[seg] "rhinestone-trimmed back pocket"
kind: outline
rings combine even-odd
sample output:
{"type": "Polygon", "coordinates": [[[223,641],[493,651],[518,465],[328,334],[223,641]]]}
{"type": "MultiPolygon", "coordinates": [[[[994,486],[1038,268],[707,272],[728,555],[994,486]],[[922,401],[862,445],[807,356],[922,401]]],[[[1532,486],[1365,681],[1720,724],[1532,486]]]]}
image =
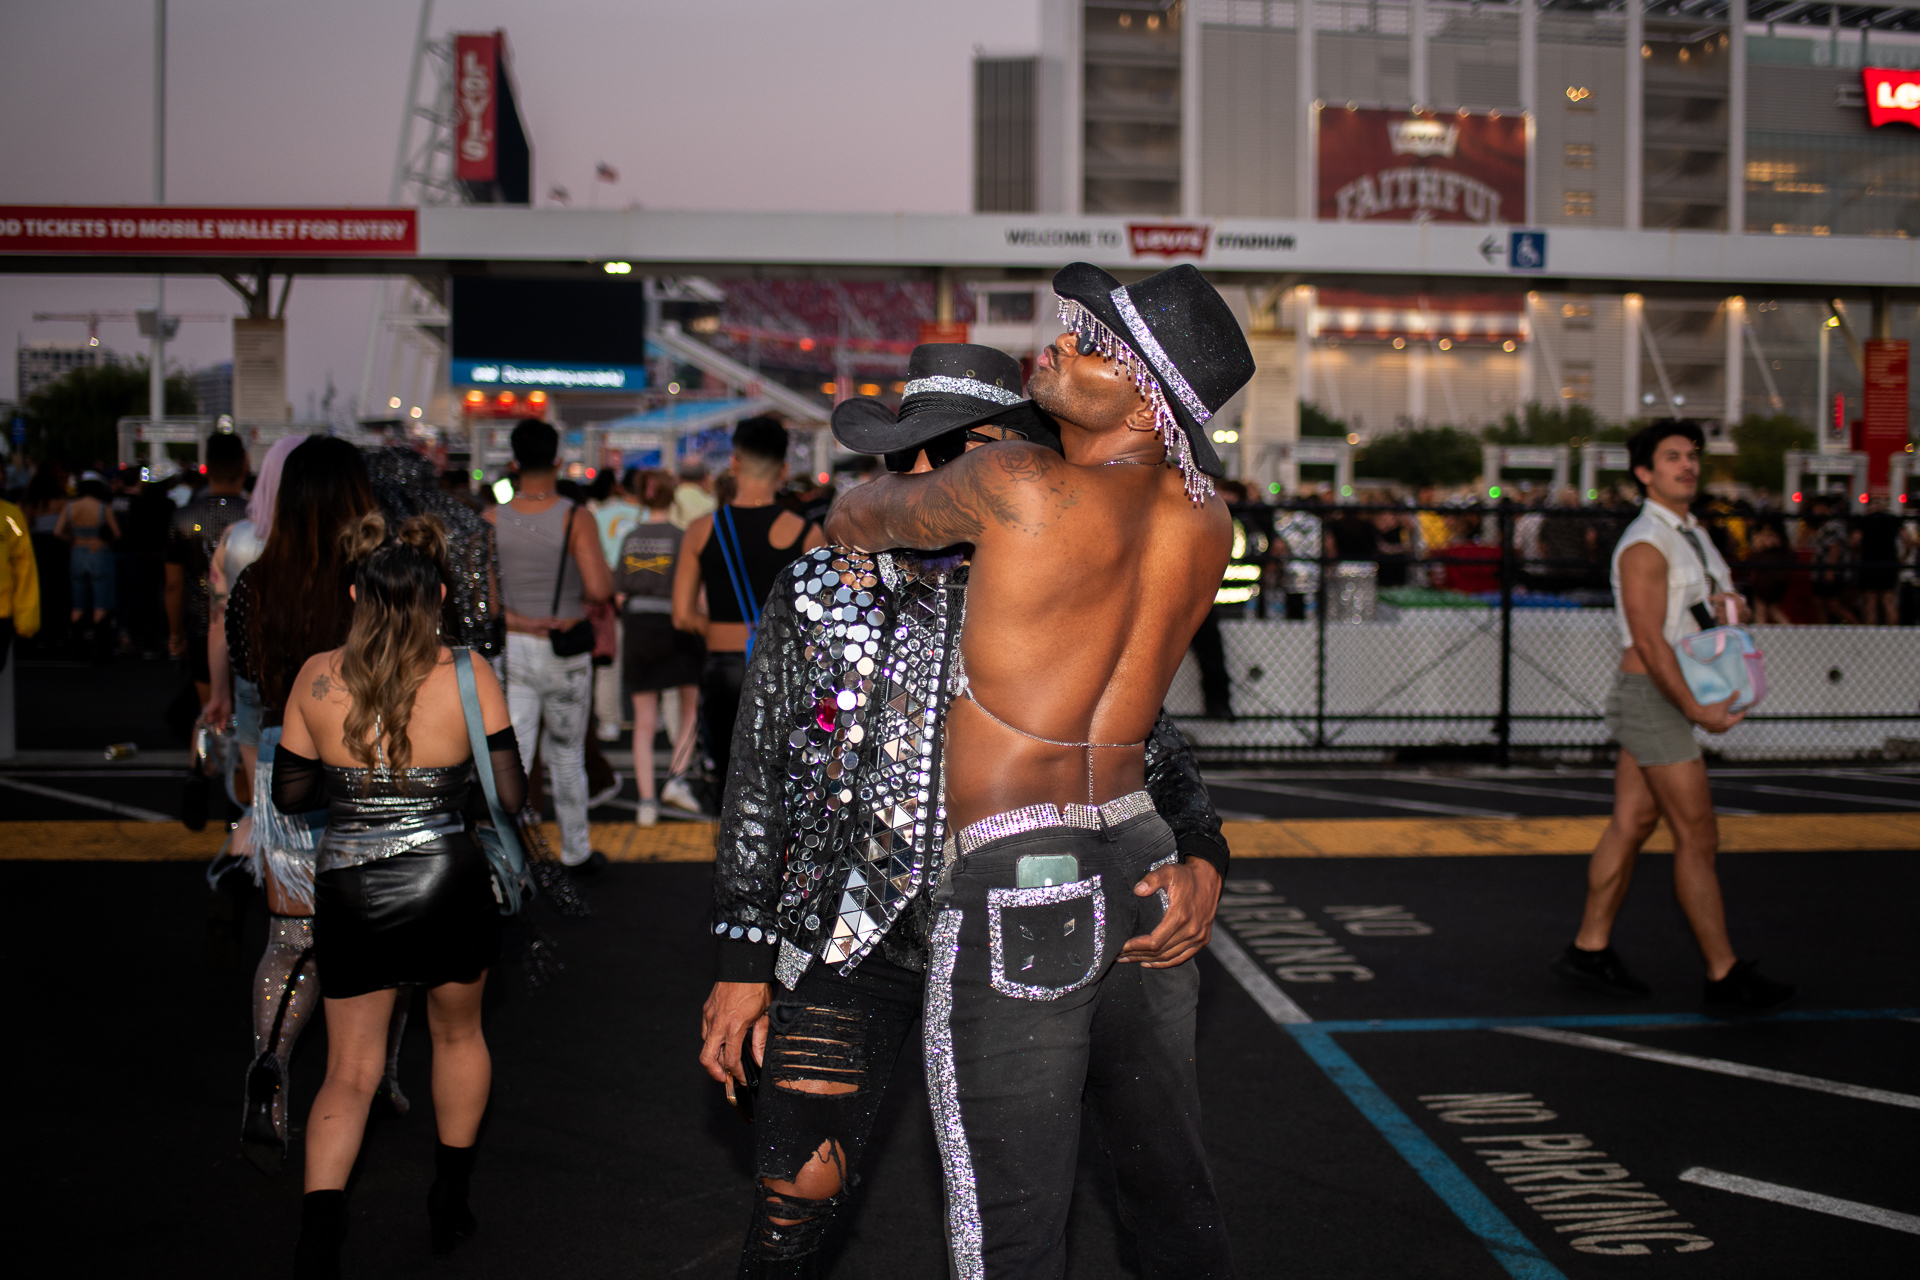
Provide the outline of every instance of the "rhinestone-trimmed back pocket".
{"type": "Polygon", "coordinates": [[[1052,1000],[1085,986],[1099,974],[1104,955],[1106,920],[1101,875],[1068,884],[1029,888],[990,888],[988,892],[991,986],[1003,995],[1019,999],[1052,1000]]]}

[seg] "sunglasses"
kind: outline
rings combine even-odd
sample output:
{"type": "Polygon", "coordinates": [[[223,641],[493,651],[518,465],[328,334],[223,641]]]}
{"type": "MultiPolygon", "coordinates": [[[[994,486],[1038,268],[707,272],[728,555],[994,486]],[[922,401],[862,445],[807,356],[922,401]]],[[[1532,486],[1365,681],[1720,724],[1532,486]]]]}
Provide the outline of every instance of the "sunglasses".
{"type": "Polygon", "coordinates": [[[969,442],[993,443],[1003,439],[1026,439],[1025,433],[1009,428],[999,428],[1005,432],[1005,436],[991,436],[970,428],[962,428],[944,434],[913,448],[884,453],[885,466],[890,472],[901,473],[911,472],[917,463],[919,454],[924,451],[932,467],[937,468],[951,462],[963,454],[969,442]]]}

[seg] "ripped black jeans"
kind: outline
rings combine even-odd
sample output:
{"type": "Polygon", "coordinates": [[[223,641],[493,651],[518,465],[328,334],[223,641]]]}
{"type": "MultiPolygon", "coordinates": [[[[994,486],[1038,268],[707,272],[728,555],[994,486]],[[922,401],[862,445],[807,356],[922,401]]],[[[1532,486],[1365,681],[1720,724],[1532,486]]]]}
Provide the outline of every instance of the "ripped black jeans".
{"type": "Polygon", "coordinates": [[[896,1061],[919,1016],[923,977],[871,954],[847,977],[817,962],[791,993],[775,985],[762,1078],[755,1101],[757,1195],[738,1273],[741,1280],[805,1280],[816,1275],[817,1256],[834,1215],[852,1186],[896,1061]],[[794,1188],[789,1193],[772,1189],[769,1181],[794,1188]]]}

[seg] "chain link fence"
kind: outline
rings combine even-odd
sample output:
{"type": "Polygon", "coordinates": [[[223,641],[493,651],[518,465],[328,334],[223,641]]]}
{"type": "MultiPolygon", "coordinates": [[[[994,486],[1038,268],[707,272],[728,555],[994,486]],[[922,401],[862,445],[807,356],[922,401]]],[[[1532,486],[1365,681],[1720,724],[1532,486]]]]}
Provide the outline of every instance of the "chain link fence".
{"type": "MultiPolygon", "coordinates": [[[[1609,585],[1611,553],[1637,508],[1528,508],[1505,504],[1469,507],[1254,505],[1236,508],[1235,556],[1217,605],[1174,683],[1168,705],[1209,763],[1329,759],[1598,762],[1615,752],[1602,713],[1624,644],[1609,585]]],[[[1767,700],[1728,735],[1699,734],[1704,749],[1723,758],[1759,760],[1920,757],[1920,577],[1915,568],[1920,520],[1878,511],[1860,516],[1713,513],[1708,528],[1756,611],[1755,636],[1767,659],[1767,700]]]]}

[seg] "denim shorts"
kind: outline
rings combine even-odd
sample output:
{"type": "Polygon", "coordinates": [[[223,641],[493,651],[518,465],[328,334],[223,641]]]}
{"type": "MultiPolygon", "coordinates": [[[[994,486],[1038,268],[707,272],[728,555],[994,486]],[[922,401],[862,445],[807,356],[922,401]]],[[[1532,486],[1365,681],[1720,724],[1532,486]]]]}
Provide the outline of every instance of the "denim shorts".
{"type": "Polygon", "coordinates": [[[252,681],[236,676],[234,682],[235,739],[237,746],[258,748],[260,741],[262,710],[257,685],[252,681]]]}
{"type": "Polygon", "coordinates": [[[110,613],[116,606],[114,558],[111,549],[74,546],[70,553],[70,585],[72,606],[76,611],[85,612],[90,609],[110,613]]]}

